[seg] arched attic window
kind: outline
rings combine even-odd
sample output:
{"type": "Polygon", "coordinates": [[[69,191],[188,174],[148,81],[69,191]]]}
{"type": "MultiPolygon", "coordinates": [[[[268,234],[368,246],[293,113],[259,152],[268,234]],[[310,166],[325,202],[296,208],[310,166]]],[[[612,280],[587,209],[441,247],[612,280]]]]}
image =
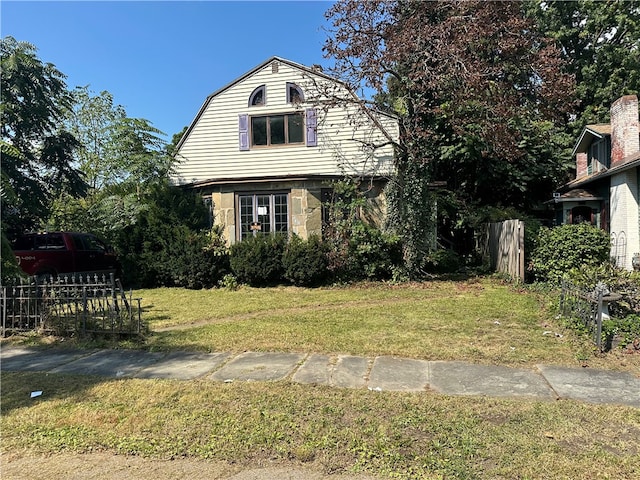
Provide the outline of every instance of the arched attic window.
{"type": "Polygon", "coordinates": [[[298,104],[304,102],[304,95],[302,89],[294,83],[289,83],[289,81],[286,85],[287,99],[287,103],[298,104]]]}
{"type": "Polygon", "coordinates": [[[253,90],[249,98],[248,107],[256,106],[261,106],[265,105],[266,101],[266,85],[262,85],[253,90]]]}

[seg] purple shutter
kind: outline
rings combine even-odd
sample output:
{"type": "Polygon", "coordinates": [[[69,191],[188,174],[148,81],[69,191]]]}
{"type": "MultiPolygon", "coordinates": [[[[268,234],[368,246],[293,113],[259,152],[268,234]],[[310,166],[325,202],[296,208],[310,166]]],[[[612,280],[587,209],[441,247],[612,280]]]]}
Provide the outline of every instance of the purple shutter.
{"type": "Polygon", "coordinates": [[[317,115],[315,109],[306,109],[306,145],[309,147],[313,147],[317,146],[317,115]]]}
{"type": "Polygon", "coordinates": [[[249,119],[248,114],[239,114],[239,151],[249,151],[249,119]]]}

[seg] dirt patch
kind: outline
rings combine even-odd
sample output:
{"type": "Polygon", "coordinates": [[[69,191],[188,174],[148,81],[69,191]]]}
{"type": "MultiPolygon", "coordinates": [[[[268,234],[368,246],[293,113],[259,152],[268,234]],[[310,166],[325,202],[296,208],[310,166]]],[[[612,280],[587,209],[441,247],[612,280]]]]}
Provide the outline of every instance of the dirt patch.
{"type": "Polygon", "coordinates": [[[39,456],[27,453],[20,454],[3,452],[1,458],[0,472],[3,480],[22,480],[27,478],[34,480],[49,480],[53,478],[60,480],[172,480],[196,478],[202,480],[258,480],[268,478],[277,478],[283,480],[375,480],[375,477],[360,475],[329,475],[313,469],[296,465],[271,465],[245,466],[218,461],[180,458],[171,460],[162,460],[103,453],[79,454],[66,453],[44,456],[39,456]]]}

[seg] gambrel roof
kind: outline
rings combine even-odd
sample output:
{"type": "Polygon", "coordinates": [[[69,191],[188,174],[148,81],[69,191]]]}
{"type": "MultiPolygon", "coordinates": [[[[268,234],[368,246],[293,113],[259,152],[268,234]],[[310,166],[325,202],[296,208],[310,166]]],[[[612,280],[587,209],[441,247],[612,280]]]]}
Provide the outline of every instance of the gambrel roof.
{"type": "Polygon", "coordinates": [[[394,147],[399,136],[399,122],[396,116],[369,108],[346,83],[324,73],[320,67],[309,67],[274,56],[207,96],[194,119],[178,143],[175,155],[178,160],[172,174],[172,181],[181,185],[194,185],[251,179],[257,180],[298,177],[376,176],[389,174],[393,169],[394,147]],[[277,140],[275,144],[261,143],[268,140],[257,135],[268,130],[261,125],[271,125],[271,120],[289,125],[302,129],[293,142],[277,140]]]}
{"type": "Polygon", "coordinates": [[[208,106],[212,99],[261,70],[275,61],[282,63],[306,73],[321,77],[327,80],[339,83],[348,88],[343,82],[324,73],[320,67],[308,67],[298,63],[277,56],[273,56],[234,80],[210,94],[204,101],[202,106],[177,145],[177,149],[179,149],[208,106]]]}

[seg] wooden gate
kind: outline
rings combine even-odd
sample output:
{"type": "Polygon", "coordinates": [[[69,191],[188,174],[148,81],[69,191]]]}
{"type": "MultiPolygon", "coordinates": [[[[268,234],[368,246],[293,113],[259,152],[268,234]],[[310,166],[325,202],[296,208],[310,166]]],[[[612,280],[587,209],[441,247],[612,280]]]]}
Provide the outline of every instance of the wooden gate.
{"type": "Polygon", "coordinates": [[[524,253],[524,222],[517,220],[509,220],[502,222],[485,224],[483,229],[477,239],[477,246],[485,262],[488,262],[492,270],[509,275],[513,280],[520,281],[524,281],[525,276],[524,253]]]}

